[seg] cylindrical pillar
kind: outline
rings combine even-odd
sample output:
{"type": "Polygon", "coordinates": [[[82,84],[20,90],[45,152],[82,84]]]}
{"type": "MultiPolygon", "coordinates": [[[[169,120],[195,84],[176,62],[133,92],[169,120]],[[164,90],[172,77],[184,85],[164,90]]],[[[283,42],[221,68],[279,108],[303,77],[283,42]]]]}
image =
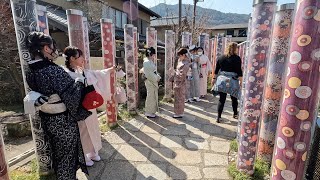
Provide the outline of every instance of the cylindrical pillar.
{"type": "Polygon", "coordinates": [[[190,47],[192,44],[192,37],[191,33],[187,32],[182,32],[182,47],[186,47],[186,46],[190,47]]]}
{"type": "Polygon", "coordinates": [[[85,52],[86,46],[84,41],[85,37],[84,38],[85,35],[83,21],[82,15],[83,17],[83,12],[79,10],[71,9],[67,9],[69,10],[66,10],[68,25],[68,31],[69,41],[69,45],[78,47],[78,48],[82,50],[85,61],[86,59],[85,65],[85,69],[89,69],[90,67],[87,55],[85,52]]]}
{"type": "Polygon", "coordinates": [[[9,180],[8,166],[7,163],[5,156],[5,148],[2,135],[2,131],[0,127],[0,179],[3,180],[9,180]]]}
{"type": "Polygon", "coordinates": [[[209,47],[208,54],[209,56],[208,57],[210,62],[213,64],[213,57],[214,47],[214,43],[215,39],[213,38],[214,39],[209,39],[209,47]]]}
{"type": "MultiPolygon", "coordinates": [[[[115,64],[115,29],[114,24],[113,24],[111,19],[102,19],[100,20],[101,26],[101,35],[102,49],[104,61],[104,68],[109,68],[114,66],[115,64]]],[[[106,106],[107,106],[106,110],[107,112],[106,113],[109,127],[110,126],[115,126],[117,123],[117,105],[115,101],[115,92],[116,81],[115,72],[111,72],[110,77],[110,84],[109,84],[111,91],[111,100],[108,100],[106,106]]]]}
{"type": "Polygon", "coordinates": [[[126,24],[124,30],[124,34],[125,52],[125,56],[126,76],[126,80],[127,100],[128,98],[127,103],[128,111],[133,114],[135,114],[137,109],[136,90],[137,83],[135,72],[136,74],[136,70],[135,53],[135,47],[134,42],[135,44],[134,33],[134,26],[131,24],[126,24]]]}
{"type": "Polygon", "coordinates": [[[47,14],[47,9],[46,7],[41,5],[37,5],[37,15],[38,21],[39,31],[43,32],[48,35],[49,35],[49,28],[47,14]]]}
{"type": "Polygon", "coordinates": [[[173,90],[173,83],[169,80],[171,76],[169,70],[169,69],[173,67],[174,60],[175,38],[174,40],[175,33],[171,30],[166,30],[165,33],[165,95],[164,99],[167,101],[171,101],[172,100],[173,90]]]}
{"type": "Polygon", "coordinates": [[[250,46],[250,53],[248,61],[248,66],[247,79],[245,92],[242,99],[244,99],[243,106],[244,106],[242,114],[240,114],[241,118],[241,123],[240,140],[237,166],[240,171],[243,171],[248,174],[253,174],[254,170],[254,164],[256,156],[256,150],[261,113],[263,90],[266,74],[267,58],[269,51],[271,39],[270,40],[273,24],[273,18],[276,7],[276,0],[255,0],[253,6],[252,33],[250,41],[255,44],[250,46]]]}
{"type": "MultiPolygon", "coordinates": [[[[28,71],[28,67],[27,62],[31,61],[31,57],[26,46],[26,40],[27,36],[30,31],[35,31],[37,28],[38,22],[37,24],[36,9],[36,4],[35,0],[11,0],[11,5],[16,34],[20,60],[25,91],[27,94],[30,90],[26,82],[25,77],[25,72],[28,71]]],[[[45,141],[43,129],[41,125],[40,118],[37,111],[35,116],[30,116],[31,126],[33,137],[36,147],[36,156],[38,161],[39,167],[39,174],[44,175],[52,173],[51,149],[48,141],[45,141]]]]}
{"type": "Polygon", "coordinates": [[[156,51],[154,62],[157,67],[157,30],[154,29],[156,28],[148,27],[147,26],[146,44],[149,49],[149,47],[153,47],[156,51]]]}
{"type": "Polygon", "coordinates": [[[287,63],[287,57],[289,49],[289,43],[292,26],[295,5],[293,4],[284,4],[279,7],[277,13],[276,11],[274,26],[272,36],[271,50],[268,62],[267,77],[264,89],[264,95],[262,112],[261,117],[261,123],[259,136],[258,153],[258,157],[261,158],[267,162],[271,163],[274,146],[274,142],[275,134],[277,127],[278,118],[279,114],[284,83],[285,73],[284,69],[286,68],[287,63]]]}
{"type": "Polygon", "coordinates": [[[294,21],[292,38],[290,45],[287,74],[285,81],[285,86],[278,124],[277,129],[275,150],[273,154],[272,169],[272,180],[289,179],[294,179],[299,180],[303,179],[306,160],[308,153],[312,132],[314,129],[320,96],[320,36],[320,0],[306,0],[302,1],[297,1],[296,14],[294,21]]]}
{"type": "Polygon", "coordinates": [[[86,58],[85,61],[87,64],[85,66],[90,69],[91,69],[90,58],[90,47],[89,30],[89,25],[87,17],[83,17],[82,20],[83,18],[83,23],[84,39],[84,58],[86,58]]]}
{"type": "Polygon", "coordinates": [[[135,106],[139,107],[139,90],[138,83],[139,75],[138,58],[138,50],[139,52],[138,43],[138,38],[139,36],[137,27],[134,27],[133,30],[134,49],[134,54],[135,70],[135,77],[136,83],[135,81],[136,86],[135,87],[136,97],[136,101],[137,105],[135,106]]]}
{"type": "Polygon", "coordinates": [[[204,53],[209,59],[210,61],[210,53],[209,55],[210,52],[209,47],[210,49],[209,45],[210,47],[209,42],[209,35],[207,34],[205,34],[204,40],[204,44],[203,49],[204,47],[204,53]]]}
{"type": "Polygon", "coordinates": [[[215,57],[216,55],[216,60],[221,57],[224,53],[222,48],[223,46],[222,41],[222,37],[219,33],[216,37],[217,41],[216,43],[217,43],[216,50],[216,54],[215,57]]]}

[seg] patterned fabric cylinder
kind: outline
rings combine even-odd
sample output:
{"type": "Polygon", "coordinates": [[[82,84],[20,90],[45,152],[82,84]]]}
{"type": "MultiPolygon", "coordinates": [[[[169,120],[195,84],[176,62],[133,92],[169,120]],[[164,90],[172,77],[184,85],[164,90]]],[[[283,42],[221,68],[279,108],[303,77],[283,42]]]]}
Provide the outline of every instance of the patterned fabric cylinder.
{"type": "MultiPolygon", "coordinates": [[[[114,66],[115,64],[115,29],[114,24],[113,24],[111,19],[102,19],[100,20],[101,26],[101,35],[102,47],[104,62],[104,68],[109,68],[114,66]]],[[[107,101],[107,106],[106,110],[107,110],[106,116],[107,114],[108,126],[112,126],[116,125],[117,121],[117,105],[115,101],[115,92],[116,81],[115,72],[111,72],[110,74],[111,100],[107,101]]]]}
{"type": "Polygon", "coordinates": [[[148,48],[151,47],[153,47],[156,51],[155,58],[154,62],[157,67],[157,30],[155,30],[155,28],[148,27],[147,30],[146,40],[146,44],[148,48]]]}
{"type": "Polygon", "coordinates": [[[199,48],[200,47],[202,47],[204,51],[204,53],[208,58],[209,56],[209,35],[205,33],[203,33],[199,36],[198,41],[199,48]]]}
{"type": "Polygon", "coordinates": [[[221,49],[223,55],[225,52],[226,41],[226,37],[222,37],[222,48],[221,49]]]}
{"type": "Polygon", "coordinates": [[[250,48],[250,53],[248,61],[248,67],[247,74],[245,91],[243,99],[243,110],[241,115],[241,123],[240,138],[237,167],[241,171],[243,171],[248,174],[253,174],[254,170],[254,164],[256,156],[256,150],[258,137],[259,123],[261,114],[263,91],[266,75],[267,57],[269,53],[271,38],[270,40],[273,24],[273,18],[276,7],[276,0],[256,0],[253,5],[252,26],[252,34],[250,40],[251,43],[250,48]]]}
{"type": "Polygon", "coordinates": [[[5,153],[5,148],[2,135],[2,131],[0,127],[0,179],[3,180],[9,180],[8,169],[7,160],[6,162],[5,153]]]}
{"type": "MultiPolygon", "coordinates": [[[[20,60],[25,91],[27,94],[30,90],[25,79],[25,72],[28,71],[28,67],[27,63],[32,59],[25,44],[27,36],[30,31],[35,31],[38,27],[37,19],[36,14],[36,4],[35,0],[11,0],[11,5],[16,34],[20,60]]],[[[39,166],[39,174],[44,175],[52,173],[52,166],[51,151],[49,142],[45,140],[45,135],[40,121],[39,112],[36,112],[36,115],[31,117],[30,118],[33,137],[36,147],[36,155],[39,166]]]]}
{"type": "Polygon", "coordinates": [[[214,76],[215,72],[216,65],[217,59],[217,52],[218,40],[217,36],[214,38],[213,51],[212,65],[213,67],[212,73],[212,77],[214,76]]]}
{"type": "Polygon", "coordinates": [[[127,103],[128,111],[131,113],[136,113],[137,108],[136,91],[137,81],[136,72],[135,51],[135,47],[134,42],[135,44],[134,31],[134,26],[131,24],[126,24],[124,30],[124,34],[125,52],[125,56],[126,76],[126,80],[127,100],[128,98],[127,103]]]}
{"type": "Polygon", "coordinates": [[[41,5],[37,5],[37,15],[38,21],[39,31],[43,32],[48,35],[49,35],[49,28],[47,14],[47,9],[46,7],[41,5]]]}
{"type": "Polygon", "coordinates": [[[211,63],[213,63],[213,59],[214,47],[214,43],[215,39],[213,38],[214,39],[210,39],[209,42],[209,47],[208,54],[209,56],[208,57],[211,63]]]}
{"type": "Polygon", "coordinates": [[[258,157],[261,158],[267,162],[271,163],[274,146],[274,142],[280,108],[283,89],[284,83],[283,79],[285,78],[285,71],[289,46],[290,34],[292,27],[292,23],[294,15],[294,4],[284,4],[279,7],[277,13],[276,11],[274,26],[272,35],[272,39],[271,50],[269,58],[266,83],[265,85],[264,92],[263,106],[262,110],[260,131],[259,135],[258,152],[258,157]]]}
{"type": "Polygon", "coordinates": [[[314,129],[320,96],[320,20],[320,0],[298,0],[296,6],[296,13],[293,28],[292,38],[290,44],[289,56],[285,86],[277,129],[275,149],[272,162],[272,180],[289,179],[303,180],[305,166],[311,139],[311,135],[314,129]]]}
{"type": "Polygon", "coordinates": [[[192,34],[188,32],[182,32],[182,47],[188,46],[189,48],[192,44],[192,35],[191,37],[192,34]]]}
{"type": "Polygon", "coordinates": [[[84,39],[84,51],[85,49],[84,54],[85,62],[89,64],[85,65],[87,66],[87,68],[91,69],[90,58],[90,48],[89,31],[89,25],[88,21],[86,17],[83,17],[83,23],[84,39]]]}
{"type": "Polygon", "coordinates": [[[216,55],[215,54],[216,60],[221,57],[224,53],[222,47],[223,43],[222,45],[222,37],[219,33],[216,37],[217,41],[216,43],[217,43],[216,47],[216,51],[215,53],[216,55]]]}
{"type": "Polygon", "coordinates": [[[89,69],[90,67],[87,55],[85,50],[86,46],[84,40],[85,42],[85,35],[83,21],[82,15],[83,17],[83,12],[78,10],[73,9],[70,9],[66,10],[68,25],[68,26],[69,46],[75,46],[82,50],[85,61],[85,69],[89,69]]]}
{"type": "Polygon", "coordinates": [[[173,93],[173,84],[169,79],[171,76],[169,70],[169,69],[173,67],[174,60],[175,54],[174,55],[175,43],[174,35],[175,33],[171,30],[166,30],[165,33],[165,96],[164,98],[168,101],[170,101],[172,97],[173,93]]]}
{"type": "Polygon", "coordinates": [[[139,91],[138,82],[139,76],[137,75],[139,75],[138,58],[138,36],[139,36],[138,32],[137,27],[134,27],[133,30],[134,47],[134,54],[135,70],[135,77],[136,83],[135,81],[136,85],[135,87],[136,89],[135,88],[136,96],[136,101],[137,105],[136,105],[138,108],[139,104],[139,91]]]}

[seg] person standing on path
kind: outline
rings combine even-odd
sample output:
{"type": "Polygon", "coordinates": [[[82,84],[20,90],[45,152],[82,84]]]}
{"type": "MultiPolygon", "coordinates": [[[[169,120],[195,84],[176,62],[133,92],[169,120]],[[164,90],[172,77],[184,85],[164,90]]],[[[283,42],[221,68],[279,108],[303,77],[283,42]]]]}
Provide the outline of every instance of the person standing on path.
{"type": "Polygon", "coordinates": [[[200,75],[200,97],[203,98],[207,95],[207,89],[208,73],[212,71],[212,67],[211,63],[208,58],[204,53],[204,51],[202,47],[199,47],[197,50],[197,52],[200,57],[199,57],[200,75]]]}
{"type": "Polygon", "coordinates": [[[146,50],[146,57],[144,58],[143,67],[143,71],[145,78],[145,84],[147,91],[147,95],[145,105],[145,115],[149,118],[154,118],[156,117],[156,113],[158,110],[158,82],[159,82],[161,78],[157,71],[157,69],[154,63],[155,53],[156,53],[155,48],[151,47],[146,50]]]}
{"type": "Polygon", "coordinates": [[[192,78],[193,76],[191,83],[191,96],[195,101],[199,102],[200,100],[200,72],[199,63],[200,57],[201,56],[197,55],[197,47],[194,45],[192,45],[189,49],[189,50],[191,54],[191,59],[192,63],[191,67],[192,71],[192,78]]]}
{"type": "Polygon", "coordinates": [[[170,69],[171,75],[174,81],[173,85],[174,93],[174,113],[176,113],[172,116],[175,118],[181,118],[183,117],[185,102],[186,82],[186,76],[190,66],[189,60],[187,56],[188,50],[185,48],[180,48],[177,54],[179,58],[176,70],[172,68],[170,69]]]}
{"type": "Polygon", "coordinates": [[[233,117],[236,119],[238,118],[238,99],[240,96],[240,86],[242,83],[242,79],[243,73],[241,67],[241,59],[238,55],[238,48],[237,43],[232,42],[228,44],[224,55],[219,58],[216,64],[215,74],[212,80],[212,85],[214,83],[213,90],[219,92],[219,97],[220,95],[218,106],[218,114],[217,121],[219,124],[223,110],[227,95],[230,94],[232,102],[233,111],[234,113],[233,117]]]}

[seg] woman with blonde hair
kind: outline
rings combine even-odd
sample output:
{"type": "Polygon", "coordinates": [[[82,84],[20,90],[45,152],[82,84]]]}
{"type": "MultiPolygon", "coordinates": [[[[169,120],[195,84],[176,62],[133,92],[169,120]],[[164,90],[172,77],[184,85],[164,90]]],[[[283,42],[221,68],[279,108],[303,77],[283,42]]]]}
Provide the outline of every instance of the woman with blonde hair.
{"type": "Polygon", "coordinates": [[[227,47],[224,55],[219,58],[216,64],[215,74],[213,77],[212,82],[213,86],[213,90],[218,92],[220,97],[218,107],[218,113],[217,122],[220,123],[220,121],[224,106],[226,100],[227,94],[230,94],[232,102],[233,111],[234,113],[233,117],[237,119],[238,117],[238,110],[237,112],[238,104],[238,100],[237,100],[240,96],[240,86],[242,83],[242,79],[243,73],[241,67],[241,59],[238,55],[238,48],[237,43],[230,42],[227,47]]]}

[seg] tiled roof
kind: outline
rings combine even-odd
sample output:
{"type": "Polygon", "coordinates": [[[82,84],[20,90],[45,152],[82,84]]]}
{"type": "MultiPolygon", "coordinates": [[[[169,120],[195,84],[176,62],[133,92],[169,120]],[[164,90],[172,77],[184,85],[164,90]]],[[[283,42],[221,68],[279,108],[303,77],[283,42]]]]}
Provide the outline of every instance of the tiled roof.
{"type": "Polygon", "coordinates": [[[223,24],[210,27],[205,28],[208,29],[215,30],[224,29],[235,29],[244,28],[248,28],[248,23],[243,23],[241,24],[223,24]]]}

